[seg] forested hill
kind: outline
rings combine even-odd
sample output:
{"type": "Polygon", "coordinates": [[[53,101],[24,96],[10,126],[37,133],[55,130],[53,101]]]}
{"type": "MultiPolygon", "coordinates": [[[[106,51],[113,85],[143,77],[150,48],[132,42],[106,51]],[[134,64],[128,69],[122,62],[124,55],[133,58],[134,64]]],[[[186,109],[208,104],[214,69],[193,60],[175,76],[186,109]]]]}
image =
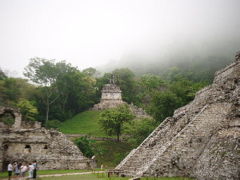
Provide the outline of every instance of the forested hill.
{"type": "Polygon", "coordinates": [[[123,100],[136,105],[145,109],[149,114],[153,116],[158,123],[168,116],[171,116],[174,110],[190,102],[194,97],[196,92],[205,86],[211,83],[214,73],[231,62],[231,58],[223,58],[210,57],[202,61],[198,61],[190,59],[180,59],[161,63],[160,62],[153,64],[149,62],[143,66],[139,63],[133,60],[134,64],[129,63],[127,67],[115,69],[111,72],[105,73],[100,77],[98,69],[88,68],[81,71],[65,61],[58,62],[54,60],[50,60],[39,58],[33,58],[26,67],[24,73],[25,77],[34,82],[34,84],[26,79],[8,77],[0,70],[0,105],[6,105],[20,108],[23,114],[24,119],[33,121],[35,120],[40,121],[46,126],[54,126],[60,122],[70,118],[80,112],[86,111],[99,101],[101,94],[101,90],[104,84],[109,83],[109,79],[114,75],[117,85],[119,85],[122,91],[123,100]]]}
{"type": "Polygon", "coordinates": [[[103,72],[110,72],[118,68],[128,68],[133,71],[135,75],[140,76],[144,74],[151,74],[160,75],[161,77],[170,79],[172,77],[168,77],[169,73],[179,73],[183,75],[187,78],[194,81],[204,81],[211,82],[213,79],[214,73],[218,70],[224,67],[232,62],[234,58],[232,55],[224,54],[226,55],[218,55],[215,54],[204,57],[200,56],[184,56],[186,57],[181,56],[169,57],[165,59],[159,58],[149,58],[139,57],[136,55],[131,55],[124,57],[118,61],[110,62],[106,65],[98,68],[103,72]]]}
{"type": "MultiPolygon", "coordinates": [[[[73,133],[105,137],[108,137],[108,132],[115,132],[110,128],[103,131],[99,118],[102,113],[111,118],[113,114],[119,114],[124,115],[116,110],[109,110],[108,113],[88,111],[94,104],[98,103],[101,96],[101,90],[104,84],[109,83],[110,78],[115,77],[116,84],[121,87],[123,100],[143,108],[153,119],[146,118],[142,119],[132,119],[121,124],[121,133],[116,137],[129,137],[121,143],[114,143],[106,141],[102,141],[94,143],[85,138],[75,141],[83,153],[92,148],[97,158],[100,163],[109,164],[113,167],[133,148],[137,147],[166,117],[172,116],[174,110],[188,103],[193,100],[196,92],[211,83],[214,72],[229,63],[229,59],[220,58],[209,61],[186,61],[182,63],[172,61],[166,64],[157,64],[151,65],[145,67],[145,71],[138,69],[140,63],[134,64],[136,74],[128,68],[119,68],[99,76],[98,69],[88,68],[81,71],[79,69],[64,61],[59,62],[40,58],[33,58],[26,67],[24,73],[25,77],[31,80],[19,78],[10,78],[0,70],[0,106],[9,106],[19,108],[25,121],[40,121],[46,128],[57,128],[63,132],[73,134],[73,133]],[[108,158],[108,162],[104,161],[108,158]]],[[[14,121],[11,115],[0,117],[0,121],[10,126],[14,121]]],[[[111,137],[115,138],[116,134],[111,134],[111,137]]]]}

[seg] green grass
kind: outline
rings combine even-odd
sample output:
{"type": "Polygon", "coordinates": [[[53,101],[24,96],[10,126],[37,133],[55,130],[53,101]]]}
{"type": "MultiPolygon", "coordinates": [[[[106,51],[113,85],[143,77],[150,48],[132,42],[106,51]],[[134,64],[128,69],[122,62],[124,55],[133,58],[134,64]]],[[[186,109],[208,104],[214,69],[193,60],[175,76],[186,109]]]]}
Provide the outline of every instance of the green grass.
{"type": "MultiPolygon", "coordinates": [[[[56,177],[51,177],[37,178],[37,180],[80,180],[78,179],[85,180],[126,180],[130,178],[128,177],[123,177],[125,178],[112,176],[109,179],[106,174],[96,174],[92,173],[94,174],[80,175],[71,175],[56,177]]],[[[38,170],[38,175],[45,175],[58,174],[73,173],[83,172],[87,172],[90,170],[40,170],[39,172],[38,170]]],[[[190,178],[174,177],[164,177],[160,178],[144,177],[146,178],[141,178],[141,180],[195,180],[190,178]]],[[[5,178],[7,178],[7,172],[1,172],[0,175],[0,179],[5,178]]],[[[98,170],[100,169],[95,169],[98,170]]]]}
{"type": "MultiPolygon", "coordinates": [[[[91,171],[87,169],[84,169],[80,170],[40,170],[37,172],[39,176],[40,175],[45,175],[58,174],[73,173],[75,173],[87,172],[91,171]]],[[[98,170],[100,169],[95,169],[98,170]]]]}
{"type": "Polygon", "coordinates": [[[7,172],[0,172],[0,179],[5,178],[9,175],[8,174],[7,172]]]}
{"type": "MultiPolygon", "coordinates": [[[[59,129],[60,131],[66,134],[84,134],[97,137],[110,137],[106,135],[105,134],[98,123],[98,117],[101,112],[102,111],[86,111],[81,113],[80,113],[75,116],[71,119],[67,120],[60,125],[59,129]]],[[[132,149],[129,144],[121,142],[103,141],[92,141],[91,145],[94,149],[94,153],[96,156],[98,167],[100,167],[102,163],[106,168],[112,168],[116,166],[130,151],[132,149]]]]}
{"type": "Polygon", "coordinates": [[[106,167],[107,169],[112,168],[119,164],[127,155],[131,150],[132,148],[130,145],[124,142],[120,142],[104,141],[96,141],[91,144],[91,145],[93,148],[94,153],[96,156],[96,158],[98,166],[99,168],[103,163],[105,169],[106,167]]]}
{"type": "MultiPolygon", "coordinates": [[[[91,172],[91,170],[87,169],[82,169],[78,170],[41,170],[37,171],[37,174],[40,175],[46,175],[59,174],[74,173],[89,172],[91,172]]],[[[7,178],[8,174],[7,172],[0,172],[0,179],[5,178],[7,178]]],[[[100,171],[100,169],[94,169],[94,171],[100,171]]]]}
{"type": "MultiPolygon", "coordinates": [[[[105,175],[107,174],[91,174],[87,175],[74,175],[68,176],[54,177],[40,178],[43,180],[80,180],[78,179],[85,180],[127,180],[130,178],[128,177],[123,177],[125,178],[119,177],[115,177],[113,176],[109,178],[105,175]]],[[[161,178],[141,178],[141,180],[194,180],[189,178],[174,177],[168,178],[165,177],[161,178]]]]}
{"type": "Polygon", "coordinates": [[[66,176],[56,177],[52,177],[40,178],[43,180],[80,180],[78,179],[85,180],[126,180],[130,178],[113,177],[109,178],[106,178],[108,177],[104,174],[88,174],[86,175],[74,175],[66,176]]]}
{"type": "Polygon", "coordinates": [[[98,123],[98,117],[101,111],[87,111],[80,113],[75,116],[74,117],[63,122],[59,128],[60,131],[66,134],[84,134],[92,136],[101,137],[107,137],[103,131],[98,123]]]}

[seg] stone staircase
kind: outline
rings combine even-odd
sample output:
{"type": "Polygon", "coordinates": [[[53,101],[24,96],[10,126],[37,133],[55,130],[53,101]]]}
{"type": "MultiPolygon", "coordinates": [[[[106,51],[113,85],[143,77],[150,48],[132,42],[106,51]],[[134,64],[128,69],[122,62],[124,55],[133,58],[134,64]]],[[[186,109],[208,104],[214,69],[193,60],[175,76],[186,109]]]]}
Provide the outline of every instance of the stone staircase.
{"type": "Polygon", "coordinates": [[[156,157],[159,154],[163,153],[171,144],[175,139],[176,137],[183,129],[189,123],[188,118],[189,120],[189,116],[187,113],[187,108],[186,110],[179,114],[173,118],[169,118],[167,119],[149,135],[149,137],[136,149],[132,151],[135,151],[125,158],[122,163],[115,168],[116,170],[120,170],[124,171],[124,174],[130,176],[141,176],[143,171],[143,169],[147,169],[147,168],[152,162],[156,157]],[[176,122],[174,121],[180,117],[182,117],[176,122]]]}
{"type": "Polygon", "coordinates": [[[166,147],[163,151],[159,151],[149,164],[136,175],[141,176],[147,176],[150,174],[155,174],[158,176],[163,176],[171,174],[175,176],[189,176],[193,166],[196,164],[196,161],[203,151],[211,138],[217,131],[225,127],[227,127],[228,123],[223,123],[226,122],[226,115],[230,109],[232,105],[225,103],[227,104],[218,104],[206,105],[195,118],[178,133],[166,147]],[[168,167],[166,168],[159,168],[160,167],[168,167]]]}
{"type": "MultiPolygon", "coordinates": [[[[187,166],[192,166],[200,155],[203,150],[205,145],[212,135],[219,129],[225,125],[219,119],[225,120],[225,116],[230,105],[226,104],[221,109],[218,103],[214,105],[205,105],[195,117],[187,124],[185,120],[187,115],[187,114],[177,121],[179,123],[174,125],[178,127],[171,126],[171,118],[168,119],[157,128],[129,157],[126,157],[127,159],[124,164],[121,164],[115,168],[124,172],[124,175],[137,177],[144,176],[153,175],[152,169],[156,170],[158,168],[153,166],[157,164],[160,166],[167,167],[173,170],[172,174],[176,174],[177,169],[172,167],[174,163],[181,168],[186,169],[185,173],[177,173],[179,175],[183,176],[187,176],[191,167],[187,166]],[[179,130],[177,134],[169,134],[169,130],[171,127],[171,131],[176,132],[175,130],[180,128],[182,124],[183,129],[179,130]],[[185,157],[183,155],[185,151],[192,151],[192,155],[185,157]],[[179,166],[179,160],[180,154],[185,160],[184,164],[181,162],[179,166]],[[202,132],[202,127],[206,129],[202,132]],[[186,142],[191,142],[190,144],[186,144],[186,142]],[[196,151],[196,146],[198,147],[198,151],[196,151]],[[176,152],[173,156],[172,152],[176,152]],[[182,148],[185,146],[187,149],[182,148]],[[211,118],[211,114],[214,116],[211,118]],[[166,133],[166,136],[163,135],[166,133]]],[[[166,172],[162,169],[160,173],[156,171],[155,173],[162,176],[163,175],[169,175],[169,171],[166,172]]]]}

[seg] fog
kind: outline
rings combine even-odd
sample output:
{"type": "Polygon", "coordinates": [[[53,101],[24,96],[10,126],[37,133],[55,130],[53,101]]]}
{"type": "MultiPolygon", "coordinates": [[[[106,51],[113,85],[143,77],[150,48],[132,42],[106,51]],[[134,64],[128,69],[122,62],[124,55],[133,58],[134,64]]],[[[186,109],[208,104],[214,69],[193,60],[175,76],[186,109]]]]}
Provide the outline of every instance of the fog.
{"type": "Polygon", "coordinates": [[[110,67],[145,64],[165,63],[174,59],[179,59],[190,58],[198,60],[214,56],[220,57],[233,58],[235,54],[240,48],[240,0],[234,0],[119,0],[43,0],[39,1],[27,0],[0,0],[0,22],[1,26],[0,31],[0,67],[4,70],[8,70],[12,76],[22,76],[23,68],[27,65],[30,58],[35,57],[41,57],[49,59],[64,60],[81,69],[89,67],[96,67],[102,69],[110,67]]]}

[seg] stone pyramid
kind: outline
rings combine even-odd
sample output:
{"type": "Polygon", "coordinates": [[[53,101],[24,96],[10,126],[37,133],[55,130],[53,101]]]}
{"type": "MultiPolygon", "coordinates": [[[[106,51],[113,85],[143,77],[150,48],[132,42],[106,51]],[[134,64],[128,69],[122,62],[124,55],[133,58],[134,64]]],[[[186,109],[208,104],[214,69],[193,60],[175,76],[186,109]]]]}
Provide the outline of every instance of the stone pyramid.
{"type": "Polygon", "coordinates": [[[197,93],[195,99],[189,104],[176,110],[173,116],[165,119],[142,143],[139,147],[131,151],[129,155],[116,167],[114,171],[123,175],[133,176],[137,177],[144,176],[175,176],[194,177],[200,180],[240,180],[240,53],[237,53],[235,62],[220,71],[216,72],[213,84],[203,89],[197,93]]]}

